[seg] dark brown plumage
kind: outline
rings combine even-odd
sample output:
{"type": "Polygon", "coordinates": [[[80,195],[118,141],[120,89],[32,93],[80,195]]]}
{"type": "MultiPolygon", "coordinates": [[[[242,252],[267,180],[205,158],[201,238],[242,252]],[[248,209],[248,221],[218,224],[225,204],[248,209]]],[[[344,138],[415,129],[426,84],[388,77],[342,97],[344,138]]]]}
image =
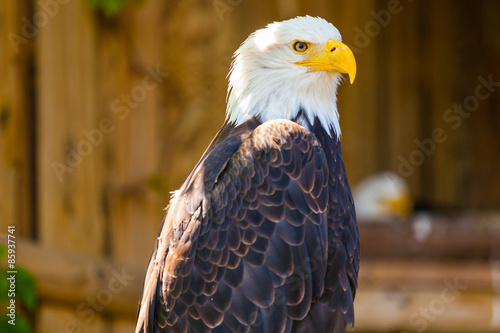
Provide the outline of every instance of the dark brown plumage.
{"type": "Polygon", "coordinates": [[[353,300],[357,285],[359,246],[354,207],[341,156],[340,141],[331,133],[327,133],[317,119],[307,129],[292,121],[284,120],[269,121],[262,124],[255,118],[239,126],[226,123],[180,189],[171,200],[147,271],[137,325],[137,332],[343,332],[346,323],[353,326],[353,300]]]}

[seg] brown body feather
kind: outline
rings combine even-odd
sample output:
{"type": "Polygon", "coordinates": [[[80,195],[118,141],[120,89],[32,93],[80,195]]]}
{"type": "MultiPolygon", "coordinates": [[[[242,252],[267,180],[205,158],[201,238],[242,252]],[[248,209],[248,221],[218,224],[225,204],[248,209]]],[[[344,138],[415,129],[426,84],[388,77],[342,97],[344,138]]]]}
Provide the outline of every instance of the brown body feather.
{"type": "Polygon", "coordinates": [[[346,324],[354,325],[353,303],[357,282],[359,255],[359,244],[354,207],[342,160],[339,140],[325,131],[318,121],[306,128],[287,120],[268,121],[262,125],[256,118],[236,127],[226,123],[181,188],[172,198],[159,234],[146,275],[139,312],[136,332],[344,332],[346,324]]]}

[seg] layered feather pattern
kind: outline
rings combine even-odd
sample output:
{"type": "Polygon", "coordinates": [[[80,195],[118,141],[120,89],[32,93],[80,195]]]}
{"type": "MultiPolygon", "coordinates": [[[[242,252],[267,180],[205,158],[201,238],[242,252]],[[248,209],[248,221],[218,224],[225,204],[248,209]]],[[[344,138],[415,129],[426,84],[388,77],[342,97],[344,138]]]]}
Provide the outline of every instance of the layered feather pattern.
{"type": "Polygon", "coordinates": [[[181,188],[171,200],[148,269],[138,317],[137,332],[312,332],[342,332],[346,324],[354,325],[353,301],[357,283],[359,244],[353,204],[341,156],[339,141],[331,137],[317,121],[309,130],[294,122],[286,120],[269,121],[262,124],[255,118],[239,126],[226,124],[181,188]]]}

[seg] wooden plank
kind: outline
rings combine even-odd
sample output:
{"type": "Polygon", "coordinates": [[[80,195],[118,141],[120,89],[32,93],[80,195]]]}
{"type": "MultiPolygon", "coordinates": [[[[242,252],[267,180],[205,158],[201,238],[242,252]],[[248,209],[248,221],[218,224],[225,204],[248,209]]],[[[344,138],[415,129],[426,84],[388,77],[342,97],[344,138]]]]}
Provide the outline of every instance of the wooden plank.
{"type": "Polygon", "coordinates": [[[0,43],[0,107],[0,182],[2,189],[0,193],[0,232],[6,232],[8,225],[16,225],[16,235],[35,238],[36,229],[34,225],[35,216],[34,169],[34,144],[33,131],[34,121],[32,111],[31,79],[30,68],[33,60],[32,56],[33,46],[32,39],[25,37],[22,18],[28,14],[28,9],[25,2],[21,1],[5,3],[0,9],[0,33],[4,38],[4,42],[0,43]]]}
{"type": "Polygon", "coordinates": [[[385,69],[387,82],[380,83],[383,90],[387,91],[387,101],[378,106],[384,109],[380,116],[385,124],[379,124],[378,131],[387,131],[386,142],[381,145],[387,147],[383,169],[388,170],[404,178],[410,187],[410,194],[420,203],[422,196],[421,168],[412,164],[414,155],[413,151],[419,147],[414,142],[420,138],[419,87],[419,69],[421,58],[416,56],[419,51],[421,41],[418,28],[418,3],[406,2],[397,7],[390,19],[384,19],[387,24],[387,38],[384,47],[379,50],[379,56],[386,64],[385,69]]]}
{"type": "MultiPolygon", "coordinates": [[[[49,21],[39,29],[36,47],[38,103],[37,107],[38,131],[37,139],[38,147],[37,153],[39,237],[41,244],[60,250],[67,250],[98,256],[103,255],[106,247],[106,230],[105,207],[103,197],[105,180],[104,167],[104,152],[101,145],[104,134],[110,128],[104,123],[97,107],[97,85],[100,75],[96,66],[96,37],[97,33],[94,19],[86,1],[72,1],[59,6],[58,12],[53,15],[47,15],[49,21]]],[[[39,310],[40,314],[37,318],[37,329],[43,332],[65,327],[69,319],[77,317],[76,309],[53,308],[42,302],[39,310]]],[[[101,327],[108,322],[95,312],[95,318],[86,324],[84,331],[91,332],[107,331],[101,327]]],[[[36,4],[35,11],[44,11],[41,2],[36,4]]]]}
{"type": "Polygon", "coordinates": [[[95,315],[97,314],[91,310],[87,309],[79,315],[74,310],[56,305],[49,304],[41,307],[38,316],[40,318],[36,333],[63,333],[70,332],[93,333],[107,333],[111,331],[108,324],[105,320],[95,315]]]}
{"type": "Polygon", "coordinates": [[[37,284],[38,295],[42,302],[42,307],[46,303],[63,305],[74,312],[78,306],[82,308],[96,303],[100,314],[110,314],[118,318],[133,320],[136,314],[137,304],[142,287],[143,269],[130,265],[126,266],[120,263],[92,255],[86,255],[73,251],[65,251],[35,243],[19,240],[17,244],[17,262],[19,266],[27,267],[34,274],[37,284]]]}
{"type": "Polygon", "coordinates": [[[113,321],[113,326],[111,331],[109,332],[114,333],[127,333],[134,332],[135,330],[136,323],[135,316],[133,320],[131,320],[117,319],[113,321]]]}
{"type": "MultiPolygon", "coordinates": [[[[152,75],[160,66],[158,52],[159,9],[158,1],[149,1],[142,6],[129,8],[116,22],[117,26],[105,28],[99,39],[99,51],[103,56],[99,64],[102,71],[111,75],[99,83],[102,87],[102,113],[113,122],[113,130],[104,142],[109,157],[105,166],[110,185],[107,190],[110,207],[110,238],[109,251],[115,260],[146,266],[163,213],[162,209],[166,205],[166,201],[160,202],[149,179],[158,180],[158,148],[162,142],[162,138],[158,136],[157,117],[160,111],[158,102],[159,90],[165,79],[161,74],[152,75]]],[[[166,190],[163,195],[169,198],[166,190]]]]}
{"type": "Polygon", "coordinates": [[[377,138],[377,120],[378,116],[377,101],[377,78],[380,70],[377,52],[381,42],[379,35],[364,37],[366,29],[375,21],[370,12],[372,10],[378,9],[378,1],[346,1],[335,3],[336,10],[332,9],[335,13],[332,21],[339,29],[346,44],[351,47],[355,55],[357,64],[357,74],[355,82],[351,86],[346,79],[339,88],[338,99],[338,108],[342,133],[342,144],[343,156],[349,181],[353,185],[363,178],[377,171],[377,166],[379,158],[378,153],[381,148],[377,138]]]}
{"type": "MultiPolygon", "coordinates": [[[[455,104],[456,85],[461,75],[461,71],[456,53],[456,41],[460,39],[459,27],[461,23],[458,18],[457,6],[454,1],[437,1],[429,3],[431,16],[429,22],[429,30],[427,36],[423,41],[427,47],[420,47],[420,58],[428,60],[427,64],[421,63],[421,72],[427,81],[429,93],[426,97],[430,99],[431,111],[422,113],[422,123],[427,126],[421,134],[421,144],[418,150],[424,159],[422,166],[424,171],[425,197],[432,206],[442,208],[453,208],[461,206],[464,192],[461,187],[463,176],[463,162],[462,155],[458,153],[464,141],[461,131],[453,130],[444,118],[444,113],[455,104]],[[430,114],[431,118],[427,118],[430,114]]],[[[425,9],[425,13],[429,13],[429,9],[425,9]]]]}
{"type": "Polygon", "coordinates": [[[355,332],[424,332],[443,333],[447,332],[466,333],[481,333],[498,332],[499,327],[494,320],[495,314],[492,305],[499,301],[498,296],[492,294],[470,293],[466,290],[453,294],[454,290],[443,283],[442,289],[434,291],[381,290],[361,290],[356,294],[355,307],[355,332]]]}
{"type": "Polygon", "coordinates": [[[482,259],[499,258],[500,246],[497,241],[500,237],[500,217],[496,214],[467,214],[460,216],[438,216],[426,215],[416,216],[409,220],[385,224],[375,223],[366,223],[362,221],[358,224],[360,236],[362,258],[413,258],[417,257],[436,258],[457,258],[482,259]]]}
{"type": "Polygon", "coordinates": [[[103,153],[99,146],[99,136],[90,134],[102,130],[101,120],[96,112],[96,83],[99,77],[95,64],[95,25],[87,6],[82,2],[72,2],[60,7],[59,13],[51,18],[49,23],[39,31],[37,49],[37,59],[38,71],[37,84],[39,100],[38,107],[39,133],[38,138],[39,148],[38,152],[40,241],[62,249],[73,249],[85,253],[102,254],[104,248],[105,224],[102,201],[103,181],[102,167],[103,153]]]}
{"type": "Polygon", "coordinates": [[[457,43],[458,53],[460,57],[460,67],[468,70],[460,72],[460,78],[458,102],[464,104],[464,110],[467,117],[463,119],[463,123],[459,130],[465,138],[463,145],[463,159],[464,177],[462,181],[463,194],[464,198],[463,206],[473,209],[498,209],[500,205],[500,197],[497,192],[500,185],[500,178],[497,171],[500,164],[500,141],[498,131],[500,127],[500,119],[498,112],[500,105],[500,91],[499,87],[481,88],[482,82],[477,78],[481,77],[485,80],[500,81],[500,66],[498,60],[500,56],[500,23],[498,19],[500,12],[500,3],[496,1],[465,2],[460,8],[459,18],[461,23],[460,39],[468,42],[457,43]]]}
{"type": "Polygon", "coordinates": [[[469,292],[492,293],[496,293],[495,282],[495,274],[500,273],[500,267],[496,264],[483,261],[451,260],[431,260],[427,258],[422,260],[414,259],[413,260],[403,259],[392,260],[388,259],[366,260],[361,264],[358,283],[360,290],[370,290],[375,289],[394,290],[400,289],[414,291],[429,291],[442,289],[443,285],[446,281],[464,286],[469,292]]]}
{"type": "Polygon", "coordinates": [[[251,3],[244,1],[233,6],[231,11],[227,12],[222,21],[211,4],[207,7],[193,5],[192,1],[186,1],[173,12],[166,19],[165,35],[166,41],[162,47],[163,63],[170,74],[164,92],[164,99],[168,102],[169,118],[165,128],[170,133],[165,144],[165,157],[169,158],[169,163],[162,164],[165,173],[174,179],[172,188],[177,188],[184,180],[223,123],[225,117],[227,82],[226,77],[229,71],[232,54],[254,29],[261,28],[270,21],[273,6],[267,3],[267,10],[256,16],[248,13],[256,13],[257,9],[265,6],[264,2],[251,3]],[[170,52],[173,47],[179,48],[179,52],[170,52]],[[211,50],[207,52],[199,50],[211,50]]]}

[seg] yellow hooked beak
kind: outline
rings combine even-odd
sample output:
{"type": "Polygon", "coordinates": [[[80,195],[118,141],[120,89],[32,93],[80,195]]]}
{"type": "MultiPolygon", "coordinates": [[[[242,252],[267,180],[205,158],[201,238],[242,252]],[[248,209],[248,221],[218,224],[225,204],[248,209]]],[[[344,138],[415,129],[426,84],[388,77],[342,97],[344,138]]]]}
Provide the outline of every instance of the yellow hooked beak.
{"type": "Polygon", "coordinates": [[[385,212],[391,212],[403,218],[409,216],[413,210],[413,202],[411,197],[407,194],[402,194],[396,198],[387,199],[382,202],[381,203],[385,212]]]}
{"type": "Polygon", "coordinates": [[[309,55],[306,60],[298,62],[295,64],[308,67],[308,71],[333,71],[341,73],[348,74],[350,79],[350,83],[353,84],[356,74],[356,64],[354,55],[347,45],[339,41],[331,39],[326,43],[324,48],[317,50],[311,49],[309,55]]]}

